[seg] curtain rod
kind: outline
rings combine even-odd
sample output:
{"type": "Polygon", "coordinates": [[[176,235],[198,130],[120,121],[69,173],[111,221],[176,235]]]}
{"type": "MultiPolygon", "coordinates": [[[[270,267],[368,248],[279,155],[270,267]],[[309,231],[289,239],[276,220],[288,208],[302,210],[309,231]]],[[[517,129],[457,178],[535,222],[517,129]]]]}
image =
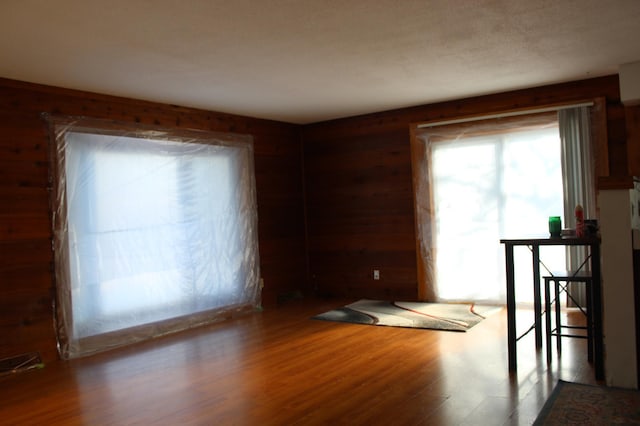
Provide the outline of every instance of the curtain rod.
{"type": "Polygon", "coordinates": [[[479,121],[489,119],[502,118],[548,112],[581,107],[589,107],[595,105],[592,101],[583,103],[542,108],[517,111],[472,117],[442,121],[438,122],[421,124],[416,127],[419,129],[454,124],[458,124],[468,122],[479,121]]]}

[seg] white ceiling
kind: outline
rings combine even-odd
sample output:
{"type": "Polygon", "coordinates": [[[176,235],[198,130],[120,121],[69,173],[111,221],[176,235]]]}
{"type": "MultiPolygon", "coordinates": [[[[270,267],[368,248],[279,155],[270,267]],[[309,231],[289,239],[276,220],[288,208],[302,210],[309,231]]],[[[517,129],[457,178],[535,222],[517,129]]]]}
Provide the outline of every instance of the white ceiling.
{"type": "Polygon", "coordinates": [[[307,123],[379,111],[617,73],[620,64],[640,61],[640,0],[216,0],[0,0],[0,77],[296,123],[307,123]]]}

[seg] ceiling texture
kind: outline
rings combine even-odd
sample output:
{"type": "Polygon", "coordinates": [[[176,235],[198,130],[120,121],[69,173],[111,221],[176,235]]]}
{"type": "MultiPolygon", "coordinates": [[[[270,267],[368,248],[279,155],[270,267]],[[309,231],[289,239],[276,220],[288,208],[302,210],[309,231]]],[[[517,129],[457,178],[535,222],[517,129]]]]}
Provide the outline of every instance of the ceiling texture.
{"type": "Polygon", "coordinates": [[[404,107],[618,73],[619,65],[640,61],[640,0],[216,0],[0,0],[0,77],[81,90],[302,124],[404,107]]]}

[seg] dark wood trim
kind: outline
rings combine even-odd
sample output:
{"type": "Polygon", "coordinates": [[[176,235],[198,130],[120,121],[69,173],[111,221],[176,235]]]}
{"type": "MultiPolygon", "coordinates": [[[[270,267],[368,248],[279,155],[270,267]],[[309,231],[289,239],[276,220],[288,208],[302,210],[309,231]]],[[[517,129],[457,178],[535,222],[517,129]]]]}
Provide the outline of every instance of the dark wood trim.
{"type": "Polygon", "coordinates": [[[601,190],[631,189],[633,188],[633,184],[634,180],[632,176],[626,176],[606,176],[598,178],[598,189],[601,190]]]}
{"type": "MultiPolygon", "coordinates": [[[[637,384],[640,388],[640,250],[634,247],[632,253],[634,298],[636,342],[636,352],[637,384]]],[[[632,237],[632,243],[633,241],[633,235],[632,237]]]]}
{"type": "MultiPolygon", "coordinates": [[[[610,172],[608,142],[607,112],[606,110],[607,106],[605,97],[598,97],[593,99],[594,104],[592,108],[591,119],[592,138],[594,153],[595,165],[594,170],[596,178],[603,176],[609,176],[610,172]]],[[[596,186],[597,189],[597,181],[596,186]]]]}
{"type": "Polygon", "coordinates": [[[634,106],[625,106],[625,113],[626,131],[627,141],[628,174],[632,176],[640,176],[640,105],[636,105],[634,106]]]}

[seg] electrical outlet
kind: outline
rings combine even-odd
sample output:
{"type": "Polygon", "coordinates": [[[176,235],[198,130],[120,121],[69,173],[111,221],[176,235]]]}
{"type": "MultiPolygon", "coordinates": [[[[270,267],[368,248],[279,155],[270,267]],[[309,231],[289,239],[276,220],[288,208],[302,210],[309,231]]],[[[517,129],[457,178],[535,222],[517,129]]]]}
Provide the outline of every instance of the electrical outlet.
{"type": "Polygon", "coordinates": [[[380,271],[376,269],[374,269],[373,272],[373,279],[375,280],[379,280],[380,278],[380,271]]]}

